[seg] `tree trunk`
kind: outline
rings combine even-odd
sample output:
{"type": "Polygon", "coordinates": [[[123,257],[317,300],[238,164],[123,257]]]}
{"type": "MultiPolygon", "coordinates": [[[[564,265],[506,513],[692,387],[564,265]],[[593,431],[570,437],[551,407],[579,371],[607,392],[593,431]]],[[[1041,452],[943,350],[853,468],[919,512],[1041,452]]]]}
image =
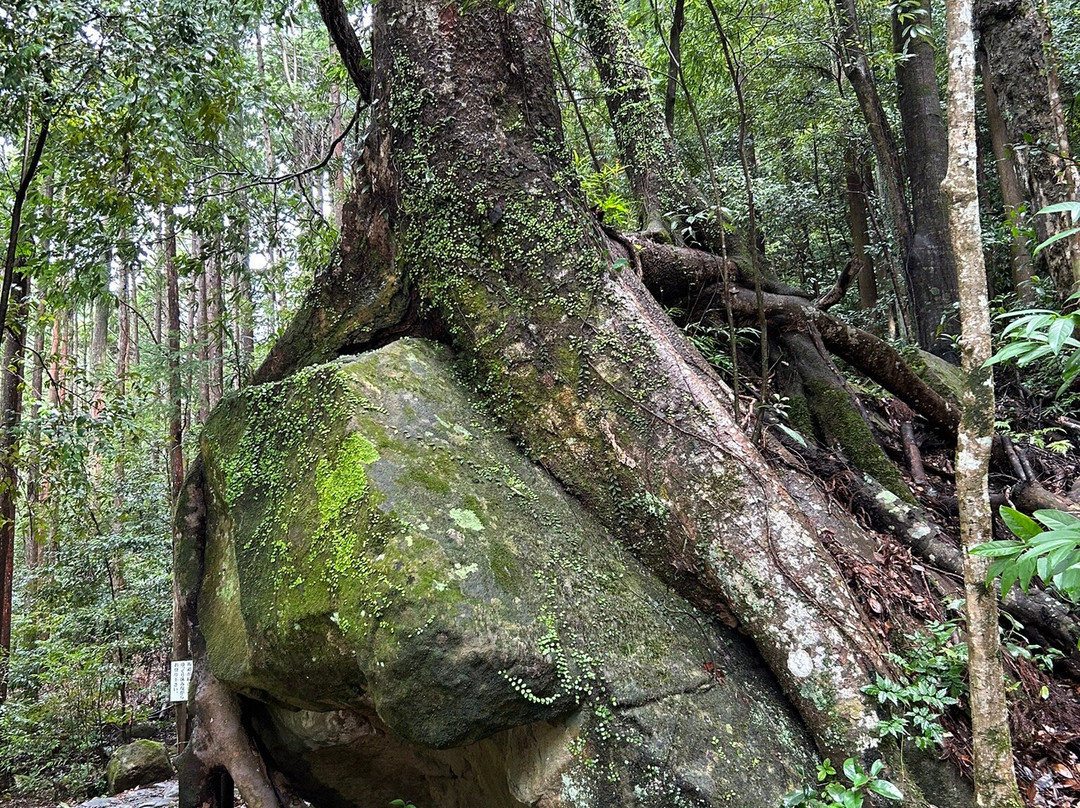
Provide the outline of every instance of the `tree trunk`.
{"type": "Polygon", "coordinates": [[[876,748],[874,708],[859,691],[872,669],[886,664],[851,595],[810,525],[764,460],[733,422],[724,388],[632,272],[618,272],[593,224],[553,179],[566,165],[540,6],[520,3],[507,14],[483,3],[466,14],[422,0],[392,0],[377,6],[374,33],[377,105],[373,193],[387,202],[385,217],[393,223],[395,264],[439,314],[492,408],[538,459],[653,568],[689,595],[727,601],[776,673],[826,754],[841,758],[876,748]],[[419,93],[428,100],[411,109],[392,102],[419,93]],[[505,60],[478,57],[492,52],[509,54],[505,60]]]}
{"type": "Polygon", "coordinates": [[[982,245],[976,167],[975,80],[975,56],[972,0],[950,0],[947,5],[949,76],[949,166],[943,189],[948,194],[953,249],[960,271],[960,304],[963,391],[956,457],[956,486],[962,547],[966,550],[964,568],[965,610],[968,631],[970,704],[976,801],[978,805],[1005,808],[1021,806],[1015,778],[1000,648],[996,584],[987,585],[988,560],[970,555],[972,547],[992,539],[992,513],[987,482],[995,415],[993,371],[984,365],[991,355],[991,328],[982,245]]]}
{"type": "Polygon", "coordinates": [[[17,265],[12,276],[7,316],[8,326],[3,335],[2,365],[0,369],[0,484],[0,706],[6,701],[8,685],[8,661],[11,649],[11,629],[13,598],[13,582],[16,536],[16,508],[18,485],[17,431],[21,417],[22,397],[22,376],[25,342],[26,314],[30,280],[17,265]]]}
{"type": "MultiPolygon", "coordinates": [[[[1050,204],[1076,199],[1080,193],[1080,175],[1070,154],[1061,98],[1057,67],[1053,58],[1049,24],[1038,0],[976,0],[975,11],[981,44],[986,53],[991,80],[989,84],[1004,115],[1019,177],[1029,199],[1031,214],[1050,204]]],[[[1080,235],[1053,244],[1040,254],[1039,265],[1049,275],[1062,298],[1080,288],[1080,235]]],[[[1066,216],[1034,216],[1036,236],[1040,242],[1071,225],[1066,216]]]]}
{"type": "MultiPolygon", "coordinates": [[[[509,431],[635,554],[685,597],[710,610],[724,601],[759,649],[825,754],[835,759],[898,757],[877,743],[875,706],[861,688],[890,664],[802,504],[828,508],[823,495],[812,489],[799,504],[731,416],[731,393],[677,328],[635,272],[626,271],[572,187],[553,79],[543,5],[533,0],[506,6],[482,1],[463,10],[434,0],[385,0],[373,8],[374,120],[364,156],[367,193],[345,208],[341,260],[321,275],[299,314],[256,374],[256,381],[277,380],[302,366],[383,344],[404,332],[438,334],[452,341],[471,384],[509,431]]],[[[198,661],[200,736],[192,741],[195,773],[207,778],[217,765],[229,768],[252,808],[279,804],[237,727],[236,708],[198,661]]],[[[602,32],[620,29],[609,8],[592,5],[593,47],[606,55],[602,32]]],[[[180,519],[198,522],[198,490],[181,498],[180,519]]],[[[663,118],[650,106],[617,110],[663,126],[663,118]]],[[[916,786],[899,771],[910,805],[925,804],[916,786]]],[[[727,275],[726,263],[712,259],[713,280],[727,275]]],[[[646,163],[659,171],[665,156],[652,154],[646,163]]],[[[198,488],[198,467],[193,465],[188,484],[198,488]]],[[[192,623],[196,659],[200,654],[197,626],[192,623]]],[[[608,70],[634,67],[627,58],[608,70]]],[[[666,166],[664,183],[678,173],[666,166]]]]}
{"type": "Polygon", "coordinates": [[[1016,169],[1013,150],[1009,142],[1007,126],[999,105],[985,51],[980,48],[977,56],[980,69],[987,116],[987,124],[991,139],[999,183],[1005,210],[1006,224],[1011,234],[1010,264],[1014,290],[1022,302],[1030,305],[1037,302],[1033,282],[1033,263],[1029,248],[1021,233],[1022,226],[1025,219],[1025,200],[1016,169]]]}
{"type": "MultiPolygon", "coordinates": [[[[37,306],[32,357],[31,384],[30,382],[31,398],[29,409],[29,420],[33,426],[30,438],[32,445],[36,445],[40,433],[37,419],[44,390],[45,336],[46,326],[44,301],[40,300],[37,306]]],[[[26,490],[28,517],[28,528],[26,532],[24,547],[24,560],[28,569],[32,569],[40,565],[43,557],[43,545],[38,534],[36,511],[41,492],[40,467],[36,454],[34,459],[28,464],[26,490]]],[[[47,245],[43,245],[43,253],[47,253],[47,245]]]]}
{"type": "Polygon", "coordinates": [[[670,135],[674,136],[674,121],[681,57],[681,34],[685,24],[685,0],[676,0],[673,12],[672,22],[669,34],[668,51],[668,72],[665,92],[664,111],[664,119],[670,135]]]}
{"type": "MultiPolygon", "coordinates": [[[[181,341],[178,272],[176,260],[176,239],[174,217],[170,210],[163,213],[165,220],[165,241],[164,246],[166,294],[166,333],[164,341],[168,371],[168,430],[166,438],[167,469],[171,495],[170,501],[175,504],[179,498],[184,476],[181,373],[180,368],[180,349],[181,341]]],[[[188,621],[188,615],[174,575],[173,588],[172,642],[172,661],[190,659],[188,621]]],[[[177,746],[182,747],[187,741],[187,705],[182,703],[176,706],[177,746]]],[[[177,538],[173,535],[173,550],[175,555],[177,538]]]]}
{"type": "MultiPolygon", "coordinates": [[[[914,303],[920,344],[938,354],[956,357],[948,341],[942,342],[942,336],[956,335],[958,327],[956,310],[957,294],[956,266],[950,252],[948,214],[941,187],[947,169],[948,141],[938,88],[934,44],[928,37],[905,32],[910,21],[901,18],[898,7],[893,16],[894,51],[908,56],[897,62],[898,105],[902,123],[906,174],[910,184],[914,231],[909,253],[910,269],[907,275],[914,303]]],[[[931,0],[920,0],[917,15],[911,6],[904,11],[915,16],[921,25],[931,25],[931,0]]]]}
{"type": "MultiPolygon", "coordinates": [[[[584,24],[584,37],[599,74],[616,140],[624,160],[631,188],[644,207],[643,230],[650,232],[667,234],[679,244],[686,240],[681,223],[686,216],[699,213],[711,207],[697,189],[676,156],[675,147],[660,111],[651,99],[651,80],[642,63],[622,15],[622,7],[614,0],[575,0],[574,9],[584,24]]],[[[718,241],[720,230],[714,226],[693,237],[714,247],[718,241]]]]}
{"type": "Polygon", "coordinates": [[[864,182],[866,167],[854,148],[849,147],[846,152],[847,172],[846,196],[849,227],[852,239],[852,255],[860,260],[860,271],[858,276],[859,306],[862,310],[876,307],[878,295],[873,258],[867,251],[870,241],[867,192],[864,182]]]}
{"type": "Polygon", "coordinates": [[[208,411],[220,400],[224,393],[224,326],[221,264],[224,259],[222,244],[219,242],[206,265],[206,277],[205,282],[207,303],[206,307],[207,331],[207,350],[209,366],[208,411]]]}
{"type": "Polygon", "coordinates": [[[130,256],[131,245],[125,229],[122,233],[120,246],[119,303],[116,372],[116,390],[118,397],[124,397],[130,357],[131,313],[129,294],[130,256]]]}

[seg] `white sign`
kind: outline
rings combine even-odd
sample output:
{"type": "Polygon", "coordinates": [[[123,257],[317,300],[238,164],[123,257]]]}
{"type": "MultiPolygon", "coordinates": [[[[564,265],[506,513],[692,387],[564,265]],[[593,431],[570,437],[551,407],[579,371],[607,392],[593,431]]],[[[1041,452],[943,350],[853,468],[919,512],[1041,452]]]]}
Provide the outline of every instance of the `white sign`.
{"type": "Polygon", "coordinates": [[[183,660],[171,662],[170,697],[170,702],[187,702],[189,687],[193,672],[193,660],[183,660]]]}

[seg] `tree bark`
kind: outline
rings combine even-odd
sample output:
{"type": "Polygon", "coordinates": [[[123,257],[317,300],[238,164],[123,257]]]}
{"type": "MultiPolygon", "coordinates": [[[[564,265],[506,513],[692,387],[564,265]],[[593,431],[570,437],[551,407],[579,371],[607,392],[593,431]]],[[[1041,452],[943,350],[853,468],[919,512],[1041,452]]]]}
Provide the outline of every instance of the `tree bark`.
{"type": "MultiPolygon", "coordinates": [[[[942,336],[955,335],[959,329],[955,307],[958,299],[956,267],[950,251],[948,213],[941,187],[947,169],[948,143],[937,79],[934,44],[927,36],[905,34],[905,22],[899,17],[900,9],[894,9],[893,22],[894,51],[907,57],[897,62],[898,106],[901,118],[904,144],[904,162],[910,186],[914,230],[909,252],[910,270],[908,274],[920,338],[920,345],[941,355],[956,356],[948,342],[942,342],[942,336]]],[[[931,25],[931,0],[919,0],[920,24],[931,25]]]]}
{"type": "MultiPolygon", "coordinates": [[[[711,208],[680,163],[660,109],[652,102],[650,78],[642,63],[622,15],[622,7],[614,0],[575,0],[574,9],[584,24],[584,37],[598,71],[616,140],[623,157],[631,188],[644,207],[643,227],[646,232],[667,234],[679,244],[686,242],[681,223],[687,216],[711,208]]],[[[700,242],[716,247],[721,236],[718,223],[702,229],[700,242]]]]}
{"type": "Polygon", "coordinates": [[[846,183],[846,196],[849,228],[852,239],[852,255],[860,260],[860,272],[858,278],[859,306],[862,310],[876,307],[878,294],[873,258],[867,251],[870,241],[867,192],[864,180],[867,168],[854,148],[850,147],[846,151],[847,172],[846,183]]]}
{"type": "Polygon", "coordinates": [[[8,662],[11,650],[11,633],[16,533],[16,506],[18,490],[18,445],[16,436],[22,413],[22,374],[24,357],[26,316],[30,279],[17,265],[12,275],[8,313],[9,323],[3,340],[2,363],[0,367],[0,499],[0,706],[6,701],[8,686],[8,662]]]}
{"type": "Polygon", "coordinates": [[[1009,141],[1007,126],[999,105],[985,51],[980,49],[977,56],[982,78],[982,83],[987,115],[987,126],[990,134],[1000,188],[1004,205],[1006,224],[1010,231],[1010,264],[1014,289],[1023,304],[1033,304],[1037,301],[1033,282],[1033,263],[1029,248],[1021,233],[1025,210],[1024,196],[1017,173],[1013,151],[1009,141]]]}
{"type": "MultiPolygon", "coordinates": [[[[1076,199],[1080,189],[1080,174],[1070,154],[1061,98],[1057,67],[1053,58],[1049,23],[1038,0],[976,0],[975,11],[981,44],[985,50],[991,79],[989,84],[1007,121],[1008,140],[1012,147],[1017,170],[1033,213],[1050,204],[1076,199]]],[[[1080,288],[1080,235],[1053,244],[1039,255],[1039,267],[1049,275],[1062,298],[1080,288]]],[[[1034,216],[1036,236],[1040,242],[1071,225],[1066,216],[1034,216]]]]}
{"type": "Polygon", "coordinates": [[[664,110],[664,119],[670,135],[674,136],[675,103],[676,104],[681,57],[681,34],[685,24],[685,0],[675,0],[672,22],[669,34],[668,51],[668,73],[665,91],[664,110]]]}
{"type": "MultiPolygon", "coordinates": [[[[480,2],[464,9],[434,0],[385,0],[373,8],[373,124],[363,156],[368,193],[346,210],[341,260],[321,276],[298,316],[255,377],[277,379],[302,366],[379,344],[418,327],[416,310],[426,311],[455,346],[472,386],[511,433],[632,551],[677,590],[701,606],[725,601],[755,642],[826,755],[870,759],[889,753],[876,741],[876,708],[860,689],[889,662],[812,523],[732,417],[730,392],[667,316],[636,274],[615,261],[605,236],[564,179],[569,166],[555,93],[543,4],[534,0],[511,5],[480,2]]],[[[228,700],[220,697],[203,666],[196,702],[203,718],[199,730],[227,751],[202,766],[227,765],[251,806],[269,804],[268,775],[252,766],[228,700]]],[[[629,111],[664,128],[659,111],[640,107],[629,111]]],[[[924,803],[917,788],[899,772],[911,805],[924,803]]],[[[611,31],[616,20],[598,20],[599,31],[611,31]]],[[[651,155],[649,165],[659,167],[664,156],[651,155]]]]}
{"type": "Polygon", "coordinates": [[[845,584],[808,523],[758,452],[734,424],[719,382],[631,272],[618,272],[588,218],[561,192],[552,174],[566,164],[540,6],[520,3],[507,15],[484,3],[465,14],[422,0],[391,0],[377,7],[374,34],[379,152],[397,171],[400,203],[386,211],[397,232],[397,263],[441,316],[494,410],[541,461],[630,547],[675,585],[728,601],[797,705],[825,753],[839,757],[873,750],[876,719],[860,688],[883,658],[845,584]],[[422,93],[430,100],[413,110],[391,102],[422,93]],[[477,59],[479,53],[510,53],[507,60],[477,59]],[[391,66],[410,64],[408,76],[391,66]]]}
{"type": "MultiPolygon", "coordinates": [[[[182,407],[182,382],[180,368],[180,347],[181,343],[178,271],[176,260],[177,248],[173,211],[164,210],[162,214],[165,220],[164,247],[166,293],[166,333],[164,341],[168,372],[168,429],[166,437],[167,470],[170,489],[170,502],[175,504],[179,498],[184,476],[182,407]]],[[[180,594],[177,581],[174,575],[172,598],[172,661],[190,659],[187,606],[180,594]]],[[[177,743],[180,748],[187,742],[188,728],[187,705],[180,703],[176,709],[177,743]]],[[[175,556],[178,539],[174,532],[172,543],[175,556]]]]}
{"type": "Polygon", "coordinates": [[[963,391],[956,458],[956,483],[962,548],[966,551],[964,565],[965,612],[969,639],[969,684],[976,805],[998,808],[1021,805],[1015,779],[1000,647],[996,585],[986,583],[989,561],[969,554],[972,548],[992,538],[992,515],[987,479],[994,429],[994,391],[992,370],[984,365],[991,355],[991,329],[981,235],[976,168],[977,155],[975,113],[975,54],[972,0],[948,0],[947,9],[949,76],[949,165],[943,189],[948,194],[953,249],[959,268],[963,391]]]}

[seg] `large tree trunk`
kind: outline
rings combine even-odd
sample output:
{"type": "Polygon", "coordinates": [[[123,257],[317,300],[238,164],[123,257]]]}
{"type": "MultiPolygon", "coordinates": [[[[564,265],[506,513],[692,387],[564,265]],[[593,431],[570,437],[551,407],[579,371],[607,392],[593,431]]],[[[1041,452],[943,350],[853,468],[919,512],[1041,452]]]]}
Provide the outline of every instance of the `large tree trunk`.
{"type": "Polygon", "coordinates": [[[809,523],[757,450],[732,421],[727,391],[633,273],[615,269],[604,240],[575,195],[554,178],[567,167],[541,9],[527,2],[507,12],[483,4],[466,13],[421,0],[398,0],[377,6],[374,33],[376,120],[371,187],[393,229],[375,248],[394,251],[395,265],[440,316],[493,410],[545,465],[643,559],[683,592],[704,602],[720,598],[729,604],[778,677],[826,754],[837,758],[868,753],[876,747],[874,708],[860,692],[873,670],[887,665],[850,592],[809,523]],[[491,53],[507,54],[505,59],[478,58],[491,53]]]}
{"type": "MultiPolygon", "coordinates": [[[[900,10],[895,8],[893,20],[894,48],[897,54],[906,53],[907,57],[897,62],[898,106],[901,118],[904,143],[904,162],[910,185],[914,232],[909,254],[911,269],[907,276],[912,288],[920,346],[933,346],[936,353],[951,353],[947,343],[942,343],[938,334],[955,335],[958,329],[956,305],[958,298],[956,268],[950,250],[948,213],[941,187],[947,169],[948,141],[938,87],[934,45],[930,38],[908,31],[907,20],[899,18],[900,10]]],[[[931,0],[921,0],[918,17],[920,24],[931,25],[931,0]]]]}
{"type": "MultiPolygon", "coordinates": [[[[1070,155],[1056,64],[1052,56],[1049,24],[1038,0],[978,0],[975,4],[976,23],[987,58],[992,90],[1007,121],[1008,134],[1017,168],[1033,213],[1050,204],[1076,199],[1080,189],[1080,173],[1070,155]]],[[[1080,240],[1079,236],[1062,240],[1041,253],[1039,261],[1063,297],[1080,287],[1080,240]]],[[[1064,216],[1035,216],[1037,240],[1041,241],[1070,225],[1064,216]]]]}
{"type": "MultiPolygon", "coordinates": [[[[628,271],[566,177],[570,176],[554,89],[543,7],[528,0],[509,7],[482,2],[463,10],[431,0],[386,0],[375,7],[373,37],[373,126],[364,155],[367,193],[344,208],[342,260],[321,276],[299,315],[256,374],[256,381],[276,380],[305,365],[376,346],[424,326],[452,341],[473,384],[505,427],[631,550],[682,594],[708,609],[723,600],[754,641],[824,752],[835,760],[879,757],[876,711],[860,689],[890,664],[813,524],[800,507],[827,509],[823,494],[810,490],[797,502],[731,416],[731,393],[663,311],[636,272],[628,271]]],[[[231,771],[252,808],[281,803],[238,726],[236,705],[203,673],[195,705],[203,723],[192,743],[191,770],[204,777],[223,766],[231,771]]],[[[197,523],[199,472],[196,464],[178,514],[197,523]]],[[[925,406],[955,424],[956,412],[928,389],[925,406]]],[[[923,802],[915,783],[905,780],[910,805],[923,802]]],[[[336,0],[320,0],[324,16],[342,12],[336,0]]],[[[726,274],[702,259],[703,274],[717,280],[726,274]]],[[[201,652],[195,611],[190,612],[197,659],[201,652]]],[[[782,297],[763,295],[760,300],[783,311],[782,297]]],[[[839,344],[850,338],[839,325],[829,337],[839,344]]],[[[691,250],[652,246],[694,260],[691,250]]],[[[658,110],[638,110],[660,122],[658,110]]],[[[631,244],[631,255],[650,256],[631,244]]]]}

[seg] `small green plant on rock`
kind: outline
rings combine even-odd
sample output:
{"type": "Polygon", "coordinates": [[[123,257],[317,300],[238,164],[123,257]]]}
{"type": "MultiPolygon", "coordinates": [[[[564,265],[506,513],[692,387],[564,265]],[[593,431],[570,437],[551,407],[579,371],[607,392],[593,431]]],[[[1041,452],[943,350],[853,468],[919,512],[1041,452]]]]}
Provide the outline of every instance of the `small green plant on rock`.
{"type": "Polygon", "coordinates": [[[889,800],[903,801],[903,794],[894,784],[879,777],[885,768],[882,760],[874,761],[868,773],[854,758],[847,758],[842,765],[842,778],[827,757],[817,768],[817,786],[804,786],[785,795],[782,802],[784,808],[803,806],[810,808],[861,808],[868,794],[874,794],[889,800]]]}

